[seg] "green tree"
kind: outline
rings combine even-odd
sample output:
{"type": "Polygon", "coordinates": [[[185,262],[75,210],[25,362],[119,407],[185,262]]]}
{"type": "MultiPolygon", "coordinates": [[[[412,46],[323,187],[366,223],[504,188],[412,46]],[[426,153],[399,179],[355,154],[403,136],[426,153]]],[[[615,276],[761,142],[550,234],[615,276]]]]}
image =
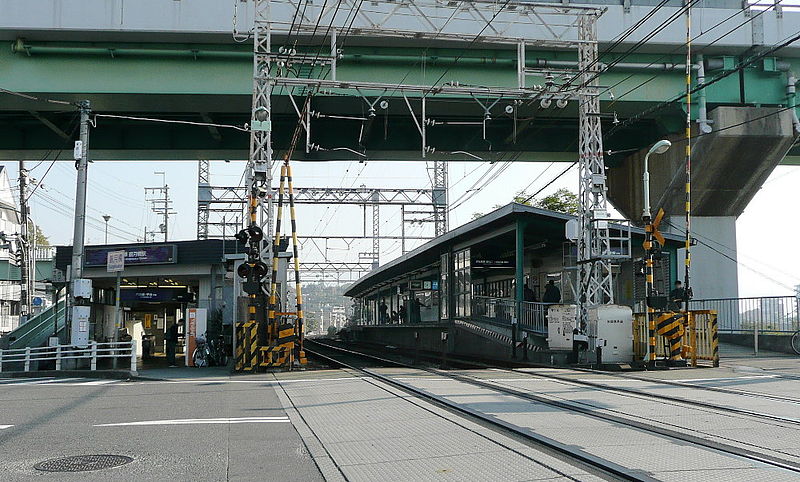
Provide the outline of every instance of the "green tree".
{"type": "Polygon", "coordinates": [[[533,206],[540,208],[563,213],[575,215],[579,214],[580,204],[577,195],[564,187],[549,195],[534,201],[533,206]]]}
{"type": "Polygon", "coordinates": [[[314,332],[318,330],[320,325],[319,326],[319,321],[316,313],[308,313],[304,321],[305,325],[305,332],[308,333],[314,332]]]}
{"type": "Polygon", "coordinates": [[[34,233],[35,243],[37,246],[44,247],[51,246],[48,237],[46,236],[38,225],[35,225],[30,221],[28,229],[29,233],[34,233]]]}

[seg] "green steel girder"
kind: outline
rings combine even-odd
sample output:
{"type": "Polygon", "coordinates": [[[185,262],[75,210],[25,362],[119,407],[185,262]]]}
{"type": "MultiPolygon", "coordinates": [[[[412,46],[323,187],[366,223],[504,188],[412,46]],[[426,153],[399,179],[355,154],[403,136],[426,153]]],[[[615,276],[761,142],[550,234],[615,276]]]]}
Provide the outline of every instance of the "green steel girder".
{"type": "MultiPolygon", "coordinates": [[[[56,43],[40,42],[16,49],[0,49],[0,88],[69,100],[90,99],[96,112],[154,116],[198,121],[200,114],[208,114],[217,123],[242,125],[248,122],[252,68],[249,50],[215,45],[56,43]]],[[[442,81],[457,80],[463,84],[515,87],[516,83],[515,52],[508,50],[480,50],[359,47],[348,47],[337,68],[338,79],[368,79],[373,81],[429,84],[447,72],[442,81]]],[[[525,106],[519,109],[518,118],[533,117],[531,124],[519,132],[515,143],[511,141],[512,122],[499,105],[494,119],[490,122],[486,140],[482,139],[480,126],[475,126],[473,135],[441,125],[429,130],[430,144],[441,150],[574,153],[577,134],[575,106],[558,111],[525,106]]],[[[222,140],[216,141],[205,128],[100,119],[91,139],[93,149],[244,153],[248,144],[245,133],[222,128],[222,140]]],[[[621,120],[683,93],[683,71],[645,71],[625,70],[602,75],[601,86],[615,86],[602,97],[602,111],[609,113],[607,133],[615,112],[621,120]]],[[[372,150],[418,150],[420,142],[402,101],[393,101],[388,113],[373,120],[382,127],[370,131],[369,137],[358,143],[359,122],[314,121],[313,142],[327,148],[343,147],[372,150]]],[[[44,114],[67,132],[72,114],[59,112],[66,107],[5,95],[0,98],[0,152],[20,152],[63,148],[63,139],[31,116],[27,111],[55,111],[44,114]]],[[[775,70],[777,62],[766,62],[727,77],[705,90],[709,110],[719,105],[786,105],[786,74],[775,70]]],[[[660,110],[652,116],[607,136],[606,147],[612,150],[634,149],[664,135],[682,131],[685,107],[679,103],[660,110]]],[[[428,113],[439,120],[480,120],[481,108],[471,99],[429,100],[428,113]]],[[[366,107],[358,98],[316,96],[313,107],[322,112],[362,116],[366,107]]],[[[296,121],[286,97],[277,96],[274,104],[276,149],[283,147],[296,121]]],[[[624,58],[626,63],[683,62],[681,55],[636,54],[624,58]]],[[[568,52],[528,52],[527,59],[573,61],[574,55],[568,52]]],[[[779,59],[799,72],[800,59],[779,59]]],[[[710,80],[723,71],[707,71],[710,80]]],[[[529,85],[543,81],[529,77],[529,85]]]]}

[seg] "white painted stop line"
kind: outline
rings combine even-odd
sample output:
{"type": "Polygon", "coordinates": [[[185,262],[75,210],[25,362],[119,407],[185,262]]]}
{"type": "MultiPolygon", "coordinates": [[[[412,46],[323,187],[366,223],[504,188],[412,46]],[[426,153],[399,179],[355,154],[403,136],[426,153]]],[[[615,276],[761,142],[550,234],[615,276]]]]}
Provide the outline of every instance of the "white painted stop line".
{"type": "Polygon", "coordinates": [[[96,427],[130,426],[176,425],[205,424],[229,424],[252,423],[286,423],[290,422],[287,416],[281,416],[279,417],[253,417],[231,418],[186,419],[157,420],[117,423],[101,424],[93,425],[96,427]]]}
{"type": "Polygon", "coordinates": [[[13,427],[13,425],[0,425],[0,430],[9,428],[13,427]]]}

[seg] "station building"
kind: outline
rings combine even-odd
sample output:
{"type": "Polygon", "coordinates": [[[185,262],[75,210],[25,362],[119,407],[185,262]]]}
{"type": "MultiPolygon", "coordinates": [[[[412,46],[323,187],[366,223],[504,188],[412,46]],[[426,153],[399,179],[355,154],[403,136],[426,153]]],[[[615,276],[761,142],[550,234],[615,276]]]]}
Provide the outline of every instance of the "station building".
{"type": "MultiPolygon", "coordinates": [[[[577,304],[577,248],[575,242],[567,238],[568,225],[578,222],[576,217],[515,203],[511,203],[455,229],[372,271],[353,284],[344,294],[354,299],[356,333],[377,340],[401,343],[386,332],[365,334],[375,328],[441,326],[466,321],[489,327],[500,333],[507,333],[512,318],[519,316],[519,329],[529,331],[532,336],[545,337],[544,314],[547,304],[543,303],[548,284],[552,283],[559,291],[558,303],[577,304]],[[404,318],[393,315],[405,310],[404,318]],[[384,302],[387,306],[383,314],[381,306],[384,302]]],[[[644,229],[612,224],[612,251],[618,252],[619,260],[614,266],[614,304],[631,306],[634,311],[642,311],[645,294],[645,282],[643,274],[644,229]]],[[[683,239],[666,233],[666,241],[655,274],[655,288],[665,295],[677,277],[677,255],[683,239]]]]}
{"type": "MultiPolygon", "coordinates": [[[[123,310],[124,331],[141,346],[142,337],[148,334],[158,352],[163,347],[165,330],[179,319],[186,318],[187,308],[207,308],[208,324],[224,331],[223,325],[230,325],[237,315],[234,290],[238,288],[233,275],[233,267],[236,261],[244,258],[240,245],[234,240],[211,239],[160,243],[102,245],[85,247],[83,276],[93,281],[92,311],[89,337],[99,342],[112,340],[115,315],[116,273],[108,272],[106,264],[108,252],[125,250],[125,268],[121,275],[120,303],[123,310]]],[[[71,262],[72,246],[56,248],[55,268],[66,273],[71,262]]]]}

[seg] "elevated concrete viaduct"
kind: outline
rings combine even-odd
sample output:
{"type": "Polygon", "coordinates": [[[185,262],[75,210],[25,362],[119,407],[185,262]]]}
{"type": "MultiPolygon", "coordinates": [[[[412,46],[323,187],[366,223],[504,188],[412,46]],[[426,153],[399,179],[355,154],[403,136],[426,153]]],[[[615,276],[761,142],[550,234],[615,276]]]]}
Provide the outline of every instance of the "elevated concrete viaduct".
{"type": "MultiPolygon", "coordinates": [[[[738,296],[737,266],[735,262],[705,245],[710,244],[719,250],[721,244],[725,253],[736,250],[736,218],[741,214],[772,171],[784,158],[793,145],[798,134],[794,127],[792,113],[778,108],[721,106],[711,111],[708,115],[714,130],[702,135],[695,130],[692,151],[692,231],[701,243],[693,249],[694,278],[696,283],[695,296],[702,299],[738,296]]],[[[685,137],[671,136],[673,148],[660,156],[652,156],[649,169],[651,178],[651,201],[654,209],[663,208],[668,216],[664,231],[684,234],[685,137]]],[[[609,195],[616,208],[631,219],[640,218],[643,209],[642,192],[643,159],[648,149],[646,148],[628,157],[609,173],[609,195]]]]}

